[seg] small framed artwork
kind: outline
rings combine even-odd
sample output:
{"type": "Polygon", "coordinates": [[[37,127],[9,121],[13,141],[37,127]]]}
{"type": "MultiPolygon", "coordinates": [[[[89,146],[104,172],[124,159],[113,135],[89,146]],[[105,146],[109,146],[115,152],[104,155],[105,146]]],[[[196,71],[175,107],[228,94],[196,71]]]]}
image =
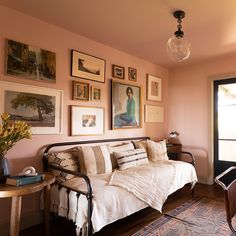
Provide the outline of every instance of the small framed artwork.
{"type": "Polygon", "coordinates": [[[164,108],[160,106],[149,105],[145,105],[145,122],[162,123],[164,122],[164,108]]]}
{"type": "Polygon", "coordinates": [[[104,108],[100,107],[91,107],[73,106],[72,104],[71,109],[71,134],[72,136],[79,135],[96,135],[103,134],[104,132],[104,108]]]}
{"type": "Polygon", "coordinates": [[[96,87],[92,86],[91,87],[91,100],[96,101],[100,101],[101,99],[101,88],[96,87]]]}
{"type": "Polygon", "coordinates": [[[128,79],[135,82],[137,81],[137,69],[129,67],[128,68],[128,79]]]}
{"type": "Polygon", "coordinates": [[[112,68],[112,77],[122,79],[126,78],[125,77],[125,68],[121,66],[115,65],[113,63],[112,68]]]}
{"type": "Polygon", "coordinates": [[[91,55],[80,52],[75,50],[71,50],[71,76],[95,81],[104,83],[105,81],[105,60],[91,55]]]}
{"type": "Polygon", "coordinates": [[[73,81],[73,100],[77,100],[88,101],[89,99],[89,83],[88,83],[73,81]]]}
{"type": "Polygon", "coordinates": [[[33,46],[29,45],[23,43],[8,39],[6,42],[6,74],[8,75],[15,76],[27,79],[50,82],[56,82],[56,54],[53,52],[33,46]]]}
{"type": "Polygon", "coordinates": [[[58,134],[62,133],[62,118],[63,96],[63,91],[49,88],[20,84],[18,83],[4,82],[0,81],[0,113],[6,112],[10,115],[12,120],[21,120],[27,122],[32,128],[32,134],[58,134]]]}
{"type": "Polygon", "coordinates": [[[147,74],[147,100],[158,101],[162,101],[162,79],[152,75],[147,74]]]}
{"type": "Polygon", "coordinates": [[[112,129],[138,128],[142,127],[141,126],[141,86],[129,84],[130,83],[124,83],[112,80],[112,113],[111,111],[112,117],[112,129]]]}

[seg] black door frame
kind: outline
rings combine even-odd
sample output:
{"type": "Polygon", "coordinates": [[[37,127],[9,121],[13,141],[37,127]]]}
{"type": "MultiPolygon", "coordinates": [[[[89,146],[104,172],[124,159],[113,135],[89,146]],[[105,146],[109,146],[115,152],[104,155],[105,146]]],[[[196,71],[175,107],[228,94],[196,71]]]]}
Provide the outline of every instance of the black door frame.
{"type": "MultiPolygon", "coordinates": [[[[214,131],[213,135],[214,139],[214,177],[221,173],[225,170],[231,166],[235,166],[236,164],[236,162],[224,161],[219,161],[218,156],[218,142],[219,138],[218,131],[218,89],[219,85],[236,83],[236,78],[231,78],[227,79],[219,80],[214,80],[214,112],[213,110],[214,118],[214,131]]],[[[231,141],[233,140],[231,139],[223,139],[226,140],[231,141]]],[[[236,141],[236,140],[234,140],[232,141],[236,141]]]]}

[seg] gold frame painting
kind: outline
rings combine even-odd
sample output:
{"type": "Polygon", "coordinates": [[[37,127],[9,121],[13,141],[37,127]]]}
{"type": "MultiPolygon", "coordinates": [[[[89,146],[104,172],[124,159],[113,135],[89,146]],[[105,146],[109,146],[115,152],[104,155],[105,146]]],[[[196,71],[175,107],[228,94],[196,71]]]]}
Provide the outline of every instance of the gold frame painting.
{"type": "Polygon", "coordinates": [[[147,100],[156,101],[162,101],[162,79],[152,75],[147,74],[147,100]]]}
{"type": "Polygon", "coordinates": [[[73,100],[89,101],[89,83],[80,82],[76,81],[73,81],[73,100]]]}

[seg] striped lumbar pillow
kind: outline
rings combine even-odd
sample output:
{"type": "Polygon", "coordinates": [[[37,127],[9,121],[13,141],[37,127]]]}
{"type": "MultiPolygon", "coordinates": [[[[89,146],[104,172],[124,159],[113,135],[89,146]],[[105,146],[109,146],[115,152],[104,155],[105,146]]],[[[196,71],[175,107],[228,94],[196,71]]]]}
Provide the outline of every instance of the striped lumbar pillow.
{"type": "Polygon", "coordinates": [[[112,172],[112,168],[109,151],[106,145],[103,145],[99,146],[84,146],[78,147],[79,157],[79,161],[80,169],[81,173],[88,175],[92,175],[106,173],[112,172]]]}
{"type": "Polygon", "coordinates": [[[120,152],[114,152],[114,155],[117,161],[119,168],[119,169],[123,170],[131,167],[149,163],[147,156],[147,154],[144,148],[139,148],[141,149],[130,150],[132,151],[120,152]]]}

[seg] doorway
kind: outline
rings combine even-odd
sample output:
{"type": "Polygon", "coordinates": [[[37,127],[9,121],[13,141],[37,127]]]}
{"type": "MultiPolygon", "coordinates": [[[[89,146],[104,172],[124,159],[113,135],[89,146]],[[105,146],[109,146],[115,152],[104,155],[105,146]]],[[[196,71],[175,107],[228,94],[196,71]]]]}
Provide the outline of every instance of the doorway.
{"type": "Polygon", "coordinates": [[[218,80],[214,81],[214,172],[216,176],[221,173],[229,167],[236,164],[236,78],[232,78],[230,79],[218,80]]]}

